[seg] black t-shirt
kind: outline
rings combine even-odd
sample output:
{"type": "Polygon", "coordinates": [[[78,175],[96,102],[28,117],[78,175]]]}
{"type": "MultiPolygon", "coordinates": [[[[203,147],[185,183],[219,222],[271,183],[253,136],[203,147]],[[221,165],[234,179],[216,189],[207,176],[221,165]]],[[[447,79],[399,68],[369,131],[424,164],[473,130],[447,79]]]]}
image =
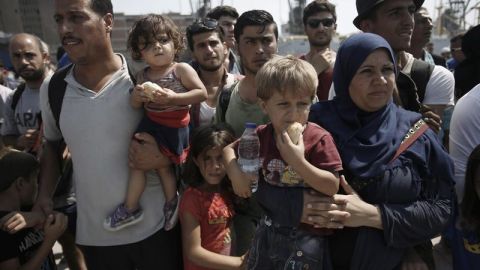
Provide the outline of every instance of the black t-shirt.
{"type": "MultiPolygon", "coordinates": [[[[42,231],[31,228],[27,228],[14,234],[10,234],[0,229],[0,263],[11,259],[18,258],[20,265],[22,265],[32,258],[36,251],[40,246],[44,239],[44,235],[42,231]]],[[[40,269],[43,270],[55,270],[56,268],[52,252],[43,263],[40,269]]],[[[8,214],[10,212],[0,211],[0,218],[8,214]]]]}

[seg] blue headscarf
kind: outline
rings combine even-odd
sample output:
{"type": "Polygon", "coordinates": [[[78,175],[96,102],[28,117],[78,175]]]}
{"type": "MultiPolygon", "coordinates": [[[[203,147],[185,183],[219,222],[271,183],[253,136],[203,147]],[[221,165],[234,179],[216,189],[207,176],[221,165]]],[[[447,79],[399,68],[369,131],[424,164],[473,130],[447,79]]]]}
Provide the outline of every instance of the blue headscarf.
{"type": "Polygon", "coordinates": [[[357,178],[364,179],[374,177],[383,173],[395,153],[408,130],[422,115],[398,108],[391,99],[386,106],[375,112],[365,112],[356,106],[349,95],[349,86],[358,69],[368,56],[377,49],[385,49],[396,67],[395,57],[389,44],[380,36],[370,33],[360,33],[353,36],[344,41],[338,51],[333,75],[336,97],[331,101],[320,102],[312,106],[309,120],[319,124],[331,133],[337,145],[344,167],[357,178]]]}

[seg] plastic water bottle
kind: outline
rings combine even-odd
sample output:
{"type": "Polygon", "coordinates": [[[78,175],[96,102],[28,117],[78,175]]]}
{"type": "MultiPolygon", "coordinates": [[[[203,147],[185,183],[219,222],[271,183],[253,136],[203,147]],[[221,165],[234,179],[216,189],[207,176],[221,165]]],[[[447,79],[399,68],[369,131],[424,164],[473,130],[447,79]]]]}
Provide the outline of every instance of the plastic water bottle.
{"type": "Polygon", "coordinates": [[[245,130],[242,135],[240,139],[238,150],[238,163],[242,171],[247,174],[251,175],[254,179],[251,185],[251,191],[256,192],[258,188],[258,172],[260,164],[259,155],[260,148],[260,144],[258,136],[255,131],[256,127],[256,123],[245,123],[245,130]]]}

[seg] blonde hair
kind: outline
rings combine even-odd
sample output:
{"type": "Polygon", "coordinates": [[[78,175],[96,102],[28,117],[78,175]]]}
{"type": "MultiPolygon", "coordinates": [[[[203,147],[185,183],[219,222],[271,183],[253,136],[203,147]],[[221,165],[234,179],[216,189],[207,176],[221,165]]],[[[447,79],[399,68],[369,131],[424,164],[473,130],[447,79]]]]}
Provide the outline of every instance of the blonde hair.
{"type": "Polygon", "coordinates": [[[310,96],[312,100],[315,98],[318,81],[317,74],[313,66],[307,62],[291,55],[275,57],[264,64],[262,68],[257,73],[255,78],[257,90],[257,96],[263,100],[268,100],[276,91],[283,95],[285,95],[287,91],[297,95],[300,94],[310,96]]]}

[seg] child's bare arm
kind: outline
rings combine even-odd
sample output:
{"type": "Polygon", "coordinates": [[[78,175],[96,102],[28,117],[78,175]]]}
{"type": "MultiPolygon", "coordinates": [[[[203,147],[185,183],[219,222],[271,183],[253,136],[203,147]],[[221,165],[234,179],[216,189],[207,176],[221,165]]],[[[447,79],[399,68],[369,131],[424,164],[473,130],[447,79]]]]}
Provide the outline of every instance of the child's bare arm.
{"type": "Polygon", "coordinates": [[[237,162],[237,159],[235,153],[234,147],[234,143],[226,146],[223,150],[223,159],[227,174],[232,183],[232,188],[233,186],[234,191],[238,196],[246,198],[251,196],[251,181],[248,181],[249,175],[242,172],[237,162]]]}
{"type": "Polygon", "coordinates": [[[243,260],[243,256],[241,257],[228,256],[209,251],[201,246],[201,236],[200,225],[193,215],[188,212],[184,212],[182,218],[182,230],[183,252],[184,254],[190,261],[199,266],[211,269],[222,269],[226,270],[235,269],[241,269],[243,260]]]}
{"type": "Polygon", "coordinates": [[[176,73],[184,87],[190,91],[183,93],[176,93],[170,89],[164,88],[164,93],[157,92],[155,96],[155,102],[160,104],[179,105],[187,105],[199,103],[206,100],[207,96],[207,92],[205,87],[198,76],[195,70],[189,65],[185,63],[177,63],[175,69],[176,73]]]}
{"type": "Polygon", "coordinates": [[[299,141],[297,145],[293,144],[286,131],[283,131],[276,139],[276,145],[284,161],[292,167],[294,171],[298,173],[306,183],[314,189],[326,195],[332,196],[338,192],[339,184],[339,180],[338,176],[331,172],[317,168],[305,159],[305,150],[303,140],[303,135],[300,135],[299,141]]]}
{"type": "Polygon", "coordinates": [[[42,213],[37,211],[29,212],[20,212],[14,211],[16,212],[12,212],[0,219],[0,223],[2,230],[3,230],[11,234],[15,233],[25,228],[34,227],[43,222],[45,218],[42,213]]]}

